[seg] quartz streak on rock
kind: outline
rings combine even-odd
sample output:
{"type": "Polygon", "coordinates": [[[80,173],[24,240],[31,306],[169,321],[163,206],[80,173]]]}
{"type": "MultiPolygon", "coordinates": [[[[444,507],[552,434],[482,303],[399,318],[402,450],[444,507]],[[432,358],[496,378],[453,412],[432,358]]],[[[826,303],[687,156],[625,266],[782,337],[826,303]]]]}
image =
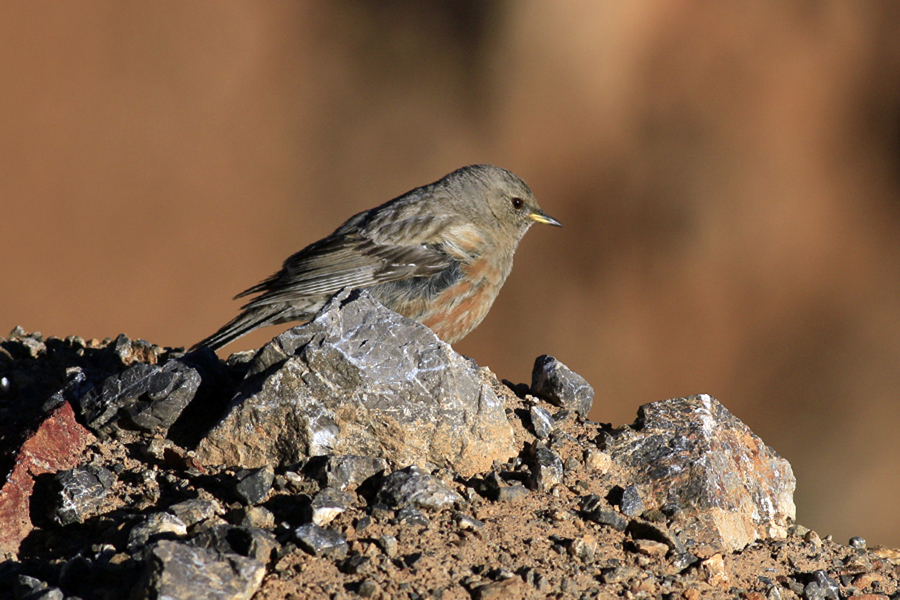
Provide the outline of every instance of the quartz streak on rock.
{"type": "Polygon", "coordinates": [[[793,496],[796,483],[790,464],[766,445],[714,398],[706,394],[648,404],[641,407],[636,424],[615,430],[605,441],[605,449],[623,472],[622,477],[635,485],[648,509],[659,509],[674,514],[669,526],[684,540],[692,540],[696,545],[691,549],[695,554],[709,556],[718,552],[740,550],[757,539],[784,536],[795,515],[793,496]]]}
{"type": "Polygon", "coordinates": [[[465,476],[488,470],[495,459],[505,460],[517,453],[512,431],[499,399],[473,363],[455,352],[424,326],[386,309],[364,292],[353,291],[335,296],[310,323],[287,331],[262,349],[254,360],[228,414],[198,446],[199,458],[206,462],[253,467],[269,464],[288,465],[305,457],[327,454],[347,454],[385,458],[400,466],[414,464],[426,467],[448,467],[465,476]]]}

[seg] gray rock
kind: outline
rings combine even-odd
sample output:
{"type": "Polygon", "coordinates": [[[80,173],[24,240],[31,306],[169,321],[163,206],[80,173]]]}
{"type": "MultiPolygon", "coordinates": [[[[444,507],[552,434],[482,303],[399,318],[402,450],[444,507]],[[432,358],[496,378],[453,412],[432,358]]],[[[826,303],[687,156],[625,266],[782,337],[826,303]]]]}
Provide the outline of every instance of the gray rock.
{"type": "Polygon", "coordinates": [[[244,470],[238,474],[239,481],[235,487],[235,492],[242,501],[247,504],[256,504],[262,501],[272,489],[274,480],[274,471],[271,466],[267,465],[256,469],[244,470]]]}
{"type": "Polygon", "coordinates": [[[858,536],[854,536],[849,539],[849,546],[856,549],[866,549],[867,543],[865,539],[858,536]]]}
{"type": "Polygon", "coordinates": [[[393,521],[399,524],[414,527],[428,527],[430,520],[423,512],[411,506],[406,506],[397,511],[396,517],[393,521]]]}
{"type": "Polygon", "coordinates": [[[364,456],[340,456],[330,455],[328,456],[318,456],[310,459],[304,470],[311,477],[317,480],[323,487],[330,488],[344,489],[358,486],[371,477],[387,471],[389,466],[386,460],[380,458],[364,456]]]}
{"type": "Polygon", "coordinates": [[[36,578],[24,575],[19,575],[16,579],[14,587],[14,596],[16,600],[63,600],[64,596],[63,592],[58,588],[49,586],[48,584],[36,578]]]}
{"type": "Polygon", "coordinates": [[[138,550],[145,546],[152,539],[162,537],[182,537],[187,535],[187,527],[178,517],[165,512],[151,513],[141,522],[132,528],[128,537],[128,549],[133,550],[138,550]]]}
{"type": "Polygon", "coordinates": [[[546,491],[563,482],[564,472],[564,467],[561,459],[555,452],[542,445],[539,445],[534,448],[532,466],[532,477],[531,482],[535,490],[546,491]]]}
{"type": "Polygon", "coordinates": [[[522,500],[528,496],[528,490],[524,485],[518,484],[507,486],[501,486],[496,491],[495,500],[501,502],[508,502],[522,500]]]}
{"type": "Polygon", "coordinates": [[[340,559],[346,556],[348,551],[348,546],[344,536],[337,532],[320,527],[312,523],[307,523],[295,529],[295,536],[301,548],[313,556],[327,556],[340,559]]]}
{"type": "Polygon", "coordinates": [[[672,516],[668,526],[683,540],[693,542],[692,551],[702,557],[721,552],[740,550],[756,539],[785,536],[795,513],[793,493],[796,484],[790,465],[767,446],[715,399],[706,394],[648,404],[641,407],[636,423],[605,434],[600,441],[603,450],[608,453],[620,471],[619,476],[634,485],[647,509],[661,511],[672,516]]]}
{"type": "Polygon", "coordinates": [[[265,573],[265,567],[257,560],[234,554],[223,554],[180,542],[164,540],[156,543],[147,554],[142,578],[131,593],[134,600],[144,600],[168,598],[190,598],[194,600],[249,600],[259,588],[265,573]]]}
{"type": "Polygon", "coordinates": [[[600,524],[609,526],[619,531],[624,531],[628,525],[628,520],[615,511],[608,507],[606,501],[597,495],[592,494],[582,498],[580,505],[580,513],[583,518],[600,524]]]}
{"type": "Polygon", "coordinates": [[[354,496],[348,493],[335,488],[325,488],[313,497],[310,505],[312,522],[317,525],[323,527],[329,523],[340,514],[347,510],[352,504],[354,500],[354,496]]]}
{"type": "Polygon", "coordinates": [[[823,570],[816,570],[811,574],[812,580],[807,586],[807,590],[810,585],[816,585],[820,591],[821,596],[827,600],[839,600],[841,596],[840,593],[840,587],[837,581],[828,576],[827,572],[823,570]]]}
{"type": "Polygon", "coordinates": [[[264,565],[268,563],[272,553],[279,545],[274,535],[270,532],[263,529],[252,527],[235,526],[226,524],[221,524],[208,528],[186,542],[193,546],[214,552],[223,555],[234,554],[254,559],[264,565]]]}
{"type": "Polygon", "coordinates": [[[290,465],[310,456],[332,454],[380,457],[402,465],[447,467],[466,477],[488,470],[495,459],[504,460],[517,453],[512,430],[489,376],[437,338],[427,327],[383,308],[365,290],[338,293],[310,323],[287,331],[260,350],[232,402],[229,412],[198,446],[198,459],[207,463],[254,467],[267,464],[290,465]]]}
{"type": "Polygon", "coordinates": [[[57,492],[51,512],[52,519],[57,523],[64,526],[75,523],[83,523],[86,518],[95,514],[100,507],[116,480],[114,473],[102,467],[89,465],[82,467],[57,472],[54,476],[54,487],[57,492]]]}
{"type": "Polygon", "coordinates": [[[630,517],[635,517],[640,515],[645,511],[645,507],[642,501],[639,493],[637,489],[634,485],[630,485],[623,491],[621,504],[620,506],[623,514],[630,517]]]}
{"type": "Polygon", "coordinates": [[[396,536],[386,534],[379,537],[377,541],[378,546],[380,547],[387,557],[392,558],[396,556],[399,548],[399,543],[396,536]]]}
{"type": "Polygon", "coordinates": [[[576,411],[583,418],[587,416],[592,406],[594,390],[585,379],[551,356],[543,355],[537,358],[533,367],[531,391],[533,395],[543,398],[558,406],[576,411]]]}
{"type": "Polygon", "coordinates": [[[87,392],[78,404],[88,427],[97,432],[107,432],[118,427],[134,428],[149,432],[165,431],[174,423],[197,392],[200,384],[200,375],[196,370],[177,359],[170,361],[163,366],[140,363],[135,364],[121,373],[109,377],[100,385],[87,392]]]}
{"type": "Polygon", "coordinates": [[[263,506],[251,506],[239,510],[235,513],[239,518],[239,523],[241,526],[265,529],[272,529],[275,525],[275,514],[263,506]]]}
{"type": "Polygon", "coordinates": [[[224,514],[224,509],[217,501],[204,499],[191,499],[172,505],[166,511],[179,519],[188,527],[213,518],[218,515],[224,514]]]}
{"type": "Polygon", "coordinates": [[[457,524],[461,530],[467,530],[472,531],[480,535],[484,532],[484,522],[463,513],[457,513],[455,517],[457,524]]]}
{"type": "Polygon", "coordinates": [[[547,410],[537,406],[530,407],[530,418],[532,429],[536,437],[543,440],[549,437],[554,427],[554,422],[553,418],[547,410]]]}
{"type": "Polygon", "coordinates": [[[378,500],[388,506],[400,508],[410,506],[438,510],[463,501],[462,496],[449,488],[436,478],[426,473],[416,466],[411,466],[397,471],[386,477],[378,494],[378,500]]]}

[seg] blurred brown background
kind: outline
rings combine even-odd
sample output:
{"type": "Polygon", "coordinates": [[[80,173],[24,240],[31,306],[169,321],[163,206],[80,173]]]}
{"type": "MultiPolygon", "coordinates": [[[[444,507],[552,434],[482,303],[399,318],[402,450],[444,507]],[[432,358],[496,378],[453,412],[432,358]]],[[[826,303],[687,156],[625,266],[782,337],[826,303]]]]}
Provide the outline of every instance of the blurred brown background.
{"type": "MultiPolygon", "coordinates": [[[[2,207],[0,331],[17,325],[49,335],[130,336],[172,346],[190,345],[237,314],[231,296],[273,272],[286,256],[334,229],[347,217],[471,162],[490,162],[512,169],[529,182],[546,211],[565,223],[564,229],[534,227],[518,250],[516,268],[486,322],[456,348],[512,381],[529,381],[533,358],[549,352],[588,378],[596,389],[594,419],[629,423],[641,403],[700,392],[713,394],[795,466],[799,522],[844,542],[853,534],[881,544],[900,545],[900,435],[900,55],[900,4],[890,2],[700,3],[666,2],[340,2],[153,2],[3,3],[0,7],[0,202],[2,207]]],[[[231,345],[229,351],[259,346],[281,329],[269,329],[231,345]]]]}

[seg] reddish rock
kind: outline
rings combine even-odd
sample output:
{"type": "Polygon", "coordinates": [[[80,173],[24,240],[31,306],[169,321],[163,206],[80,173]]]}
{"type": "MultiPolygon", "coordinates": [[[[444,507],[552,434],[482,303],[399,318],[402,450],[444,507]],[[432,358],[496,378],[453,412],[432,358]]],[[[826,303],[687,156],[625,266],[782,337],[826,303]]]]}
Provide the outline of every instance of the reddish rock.
{"type": "Polygon", "coordinates": [[[74,413],[69,403],[64,403],[49,414],[31,437],[23,443],[16,456],[15,465],[0,490],[0,556],[16,553],[21,542],[33,528],[29,515],[30,499],[34,485],[34,476],[75,467],[83,450],[95,437],[86,429],[75,421],[74,413]]]}

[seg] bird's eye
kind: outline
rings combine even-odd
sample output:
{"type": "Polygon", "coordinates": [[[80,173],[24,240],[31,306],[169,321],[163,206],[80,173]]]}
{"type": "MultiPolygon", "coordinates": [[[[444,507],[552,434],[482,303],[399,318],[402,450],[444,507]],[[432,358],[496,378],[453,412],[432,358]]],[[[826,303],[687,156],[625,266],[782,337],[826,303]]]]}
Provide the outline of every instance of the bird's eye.
{"type": "Polygon", "coordinates": [[[515,197],[511,199],[511,203],[513,207],[513,208],[517,210],[522,208],[524,206],[524,202],[521,198],[515,197]]]}

